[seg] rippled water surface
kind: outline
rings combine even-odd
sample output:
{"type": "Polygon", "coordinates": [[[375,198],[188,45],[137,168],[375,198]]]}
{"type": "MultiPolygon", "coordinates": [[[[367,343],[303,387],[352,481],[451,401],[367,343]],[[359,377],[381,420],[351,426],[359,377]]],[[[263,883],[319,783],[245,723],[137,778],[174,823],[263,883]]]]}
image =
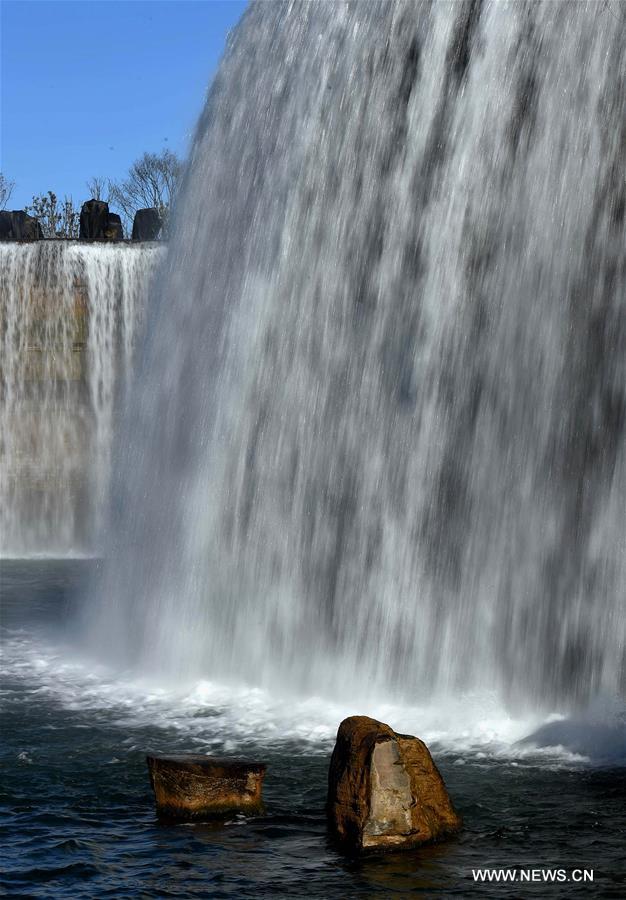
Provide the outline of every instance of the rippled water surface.
{"type": "Polygon", "coordinates": [[[425,896],[579,896],[624,897],[624,871],[626,771],[623,767],[623,730],[591,730],[574,753],[561,748],[536,749],[516,741],[540,722],[510,720],[483,698],[480,716],[471,699],[443,711],[379,707],[350,709],[313,699],[283,701],[254,690],[201,682],[169,688],[96,669],[65,645],[64,622],[75,619],[90,561],[57,563],[41,560],[27,563],[3,562],[2,801],[1,839],[6,893],[11,897],[308,897],[330,898],[420,895],[425,896]],[[405,854],[358,860],[342,859],[328,840],[323,811],[328,760],[337,723],[350,712],[369,712],[386,717],[395,728],[418,732],[428,740],[466,826],[451,842],[405,854]],[[145,761],[146,750],[194,751],[252,755],[267,762],[266,815],[219,825],[161,827],[156,823],[145,761]],[[594,884],[474,885],[471,869],[487,867],[594,869],[594,884]]]}

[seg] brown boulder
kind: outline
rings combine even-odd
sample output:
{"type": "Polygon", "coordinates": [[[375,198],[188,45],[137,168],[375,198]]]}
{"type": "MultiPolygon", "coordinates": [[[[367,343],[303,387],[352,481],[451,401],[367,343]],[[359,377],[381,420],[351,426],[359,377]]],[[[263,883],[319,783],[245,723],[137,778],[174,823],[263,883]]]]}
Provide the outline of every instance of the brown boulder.
{"type": "Polygon", "coordinates": [[[330,765],[327,809],[331,828],[339,841],[350,851],[399,850],[444,838],[461,828],[461,820],[453,808],[442,778],[425,744],[416,737],[396,733],[387,725],[363,715],[346,718],[340,725],[330,765]]]}
{"type": "Polygon", "coordinates": [[[147,756],[151,782],[155,795],[158,816],[163,819],[178,821],[203,821],[237,812],[256,813],[262,810],[262,787],[266,766],[260,763],[217,759],[195,754],[187,754],[175,756],[147,756]]]}

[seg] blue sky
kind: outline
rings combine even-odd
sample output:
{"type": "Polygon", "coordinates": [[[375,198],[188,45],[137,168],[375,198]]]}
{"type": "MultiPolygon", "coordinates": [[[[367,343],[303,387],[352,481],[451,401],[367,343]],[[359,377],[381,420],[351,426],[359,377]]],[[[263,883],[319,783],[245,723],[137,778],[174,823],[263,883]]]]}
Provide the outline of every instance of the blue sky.
{"type": "Polygon", "coordinates": [[[229,30],[237,23],[246,5],[245,0],[0,0],[1,100],[0,123],[0,170],[16,184],[9,208],[22,208],[36,194],[52,189],[60,196],[71,195],[77,204],[88,198],[85,182],[91,177],[120,178],[132,162],[146,150],[157,152],[166,146],[184,156],[229,30]]]}

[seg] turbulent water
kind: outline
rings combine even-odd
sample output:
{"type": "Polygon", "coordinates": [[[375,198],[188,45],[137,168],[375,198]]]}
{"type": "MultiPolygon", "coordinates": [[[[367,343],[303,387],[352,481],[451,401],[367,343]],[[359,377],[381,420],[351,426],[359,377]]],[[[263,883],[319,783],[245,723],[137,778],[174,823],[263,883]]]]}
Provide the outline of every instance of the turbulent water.
{"type": "Polygon", "coordinates": [[[198,127],[165,275],[151,311],[142,372],[132,405],[116,495],[111,564],[101,589],[96,639],[140,666],[353,698],[379,691],[394,699],[488,688],[534,705],[617,693],[623,681],[626,506],[626,285],[624,164],[626,160],[626,26],[615,4],[555,3],[253,3],[230,42],[198,127]]]}
{"type": "Polygon", "coordinates": [[[626,772],[623,729],[620,748],[596,740],[591,757],[563,749],[511,744],[523,732],[524,723],[501,717],[497,703],[407,709],[386,703],[359,708],[405,729],[416,730],[427,740],[466,827],[456,839],[406,853],[350,859],[339,854],[328,837],[325,808],[329,759],[338,721],[355,710],[353,704],[308,697],[285,705],[277,694],[251,687],[235,689],[201,680],[191,689],[109,672],[63,647],[65,622],[75,619],[93,560],[3,561],[1,636],[3,664],[0,692],[2,789],[0,793],[1,889],[10,898],[67,898],[85,900],[109,898],[238,898],[323,898],[329,900],[405,897],[487,897],[613,898],[623,900],[626,772]],[[146,752],[243,755],[269,764],[264,787],[266,814],[203,825],[164,827],[157,822],[145,758],[146,752]],[[517,883],[476,883],[471,871],[478,868],[553,869],[562,867],[569,881],[524,891],[517,883]],[[593,869],[593,883],[573,884],[571,872],[578,868],[593,869]]]}
{"type": "Polygon", "coordinates": [[[107,501],[114,413],[130,371],[131,351],[136,327],[142,316],[150,275],[158,256],[159,249],[75,244],[55,241],[26,244],[0,244],[0,390],[0,555],[13,556],[94,552],[107,501]]]}

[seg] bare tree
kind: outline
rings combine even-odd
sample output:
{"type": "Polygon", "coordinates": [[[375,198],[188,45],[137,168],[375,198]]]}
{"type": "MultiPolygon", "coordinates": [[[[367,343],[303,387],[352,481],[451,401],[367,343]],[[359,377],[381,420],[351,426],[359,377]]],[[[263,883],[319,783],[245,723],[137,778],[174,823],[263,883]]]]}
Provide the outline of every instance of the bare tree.
{"type": "Polygon", "coordinates": [[[67,196],[60,202],[54,192],[48,191],[47,193],[32,197],[32,204],[26,207],[26,212],[38,219],[45,238],[77,238],[79,234],[79,221],[80,215],[79,211],[74,205],[72,198],[67,196]]]}
{"type": "Polygon", "coordinates": [[[8,204],[14,188],[14,183],[8,179],[0,172],[0,210],[4,210],[8,204]]]}
{"type": "Polygon", "coordinates": [[[109,180],[98,176],[94,176],[85,183],[91,199],[100,200],[109,203],[110,182],[109,180]]]}
{"type": "Polygon", "coordinates": [[[167,149],[158,154],[146,153],[132,164],[125,179],[118,182],[109,182],[108,202],[119,211],[124,221],[126,231],[130,233],[135,213],[140,208],[153,207],[157,209],[163,222],[165,230],[169,212],[175,195],[182,168],[181,160],[171,151],[167,149]]]}

